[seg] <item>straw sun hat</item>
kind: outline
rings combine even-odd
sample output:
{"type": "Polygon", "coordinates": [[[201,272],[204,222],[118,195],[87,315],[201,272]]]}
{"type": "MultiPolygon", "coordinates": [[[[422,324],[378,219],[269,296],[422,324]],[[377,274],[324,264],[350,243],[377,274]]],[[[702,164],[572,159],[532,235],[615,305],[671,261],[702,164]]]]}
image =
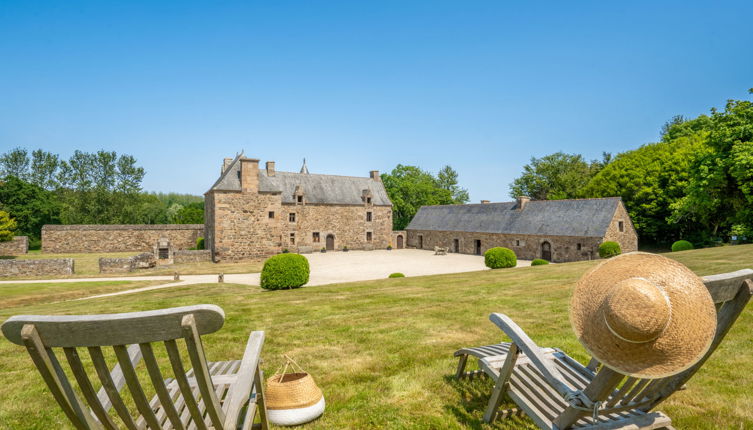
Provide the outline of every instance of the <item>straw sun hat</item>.
{"type": "Polygon", "coordinates": [[[690,367],[703,357],[709,348],[716,330],[716,313],[713,301],[701,279],[683,265],[673,260],[654,254],[634,252],[609,259],[587,272],[577,283],[571,301],[570,317],[572,326],[579,340],[592,356],[610,368],[624,374],[642,378],[660,378],[676,374],[690,367]]]}

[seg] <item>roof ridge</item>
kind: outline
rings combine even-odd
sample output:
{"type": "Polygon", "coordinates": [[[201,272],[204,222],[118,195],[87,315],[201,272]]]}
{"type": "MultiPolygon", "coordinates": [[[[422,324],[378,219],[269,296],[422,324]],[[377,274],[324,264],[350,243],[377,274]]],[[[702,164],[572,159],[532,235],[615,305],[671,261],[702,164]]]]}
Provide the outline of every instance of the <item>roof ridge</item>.
{"type": "MultiPolygon", "coordinates": [[[[425,205],[420,207],[431,207],[454,206],[484,206],[506,204],[516,204],[516,201],[505,201],[503,202],[475,203],[462,203],[464,204],[456,203],[447,204],[425,205]]],[[[551,202],[574,201],[580,201],[603,200],[607,200],[614,199],[621,200],[621,196],[615,196],[611,197],[597,197],[593,198],[571,199],[557,199],[531,200],[527,203],[538,202],[551,202]]]]}
{"type": "MultiPolygon", "coordinates": [[[[364,176],[342,175],[325,174],[309,173],[307,174],[295,172],[281,171],[275,171],[275,175],[280,173],[301,176],[305,176],[309,177],[314,176],[324,176],[337,177],[346,178],[363,179],[372,180],[372,178],[364,176]]],[[[262,172],[266,175],[266,172],[264,172],[260,168],[260,172],[262,172]]]]}

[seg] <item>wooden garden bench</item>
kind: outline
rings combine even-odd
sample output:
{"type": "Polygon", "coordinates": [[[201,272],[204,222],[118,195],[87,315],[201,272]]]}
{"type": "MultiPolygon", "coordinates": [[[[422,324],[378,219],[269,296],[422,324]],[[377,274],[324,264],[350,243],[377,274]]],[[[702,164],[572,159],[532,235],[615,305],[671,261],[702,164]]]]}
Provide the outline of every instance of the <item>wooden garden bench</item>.
{"type": "Polygon", "coordinates": [[[64,413],[77,429],[200,429],[268,429],[263,389],[264,380],[260,365],[260,356],[265,334],[259,330],[250,334],[242,361],[206,362],[201,336],[219,330],[224,322],[224,311],[215,305],[197,305],[151,311],[103,315],[51,316],[24,315],[11,317],[2,326],[2,332],[11,342],[25,346],[39,372],[64,413]],[[64,371],[55,349],[61,349],[77,385],[77,391],[64,371]],[[166,378],[163,370],[171,368],[172,377],[166,378]],[[111,370],[108,364],[108,359],[117,363],[111,370]],[[257,411],[261,422],[253,425],[257,411]],[[122,392],[126,385],[129,393],[126,397],[122,392]]]}
{"type": "Polygon", "coordinates": [[[735,272],[704,277],[703,281],[709,290],[717,309],[717,328],[711,347],[701,360],[688,369],[676,375],[658,379],[645,379],[629,377],[603,366],[593,358],[585,367],[560,350],[552,348],[540,348],[506,315],[495,313],[489,317],[513,342],[457,350],[455,354],[459,359],[456,378],[486,375],[496,382],[483,418],[487,422],[524,412],[542,429],[640,429],[671,428],[671,418],[653,410],[688,381],[698,370],[718,346],[753,295],[753,270],[746,269],[735,272]],[[505,393],[515,402],[519,409],[499,410],[505,393]],[[468,356],[478,357],[480,371],[465,371],[468,356]]]}

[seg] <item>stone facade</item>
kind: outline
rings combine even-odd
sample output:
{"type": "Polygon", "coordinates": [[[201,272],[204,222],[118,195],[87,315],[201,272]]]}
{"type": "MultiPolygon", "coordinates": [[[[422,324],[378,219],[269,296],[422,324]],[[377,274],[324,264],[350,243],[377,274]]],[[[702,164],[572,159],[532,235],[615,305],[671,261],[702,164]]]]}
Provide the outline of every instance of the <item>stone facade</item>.
{"type": "Polygon", "coordinates": [[[140,269],[151,268],[156,266],[157,260],[154,254],[147,252],[133,256],[122,258],[99,258],[99,273],[122,273],[131,272],[140,269]]]}
{"type": "Polygon", "coordinates": [[[607,230],[604,241],[613,241],[619,243],[621,248],[622,253],[634,252],[638,250],[638,236],[630,217],[624,205],[620,203],[616,210],[613,218],[607,230]]]}
{"type": "Polygon", "coordinates": [[[211,250],[180,250],[174,252],[173,261],[175,264],[186,263],[207,262],[211,261],[211,250]]]}
{"type": "Polygon", "coordinates": [[[14,236],[12,240],[4,242],[0,242],[0,256],[7,256],[22,255],[28,253],[28,236],[14,236]]]}
{"type": "Polygon", "coordinates": [[[17,259],[0,260],[0,277],[28,277],[51,276],[64,276],[74,274],[74,260],[70,258],[63,258],[60,259],[15,260],[17,259]]]}
{"type": "Polygon", "coordinates": [[[339,177],[324,175],[310,175],[306,168],[299,174],[287,172],[275,172],[273,162],[268,162],[265,172],[259,170],[259,161],[240,156],[233,160],[225,160],[220,180],[205,194],[206,249],[211,250],[213,261],[238,260],[264,258],[287,250],[301,253],[316,252],[323,248],[330,250],[355,249],[385,249],[392,241],[392,208],[377,172],[372,171],[369,178],[339,177]]]}
{"type": "Polygon", "coordinates": [[[392,231],[391,237],[391,241],[390,245],[391,245],[393,249],[403,249],[407,247],[407,231],[392,231]]]}
{"type": "Polygon", "coordinates": [[[167,238],[174,249],[187,249],[196,246],[196,239],[204,235],[204,225],[198,224],[169,224],[165,225],[45,225],[42,229],[42,253],[87,253],[110,252],[152,252],[159,239],[167,238]]]}

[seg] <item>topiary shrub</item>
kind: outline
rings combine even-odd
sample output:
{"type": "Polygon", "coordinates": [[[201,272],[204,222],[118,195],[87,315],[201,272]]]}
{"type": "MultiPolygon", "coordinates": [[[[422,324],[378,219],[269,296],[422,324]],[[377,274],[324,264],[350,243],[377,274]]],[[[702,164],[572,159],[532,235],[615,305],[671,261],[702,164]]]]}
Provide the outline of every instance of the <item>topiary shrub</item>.
{"type": "Polygon", "coordinates": [[[517,258],[514,252],[508,248],[500,247],[496,247],[488,250],[484,253],[485,265],[492,269],[515,267],[517,264],[517,258]]]}
{"type": "Polygon", "coordinates": [[[550,262],[544,259],[535,259],[531,261],[531,266],[546,265],[550,264],[548,263],[550,262]]]}
{"type": "Polygon", "coordinates": [[[621,254],[621,249],[619,243],[611,241],[607,241],[600,244],[598,250],[601,258],[610,258],[621,254]]]}
{"type": "Polygon", "coordinates": [[[694,249],[694,245],[690,242],[685,240],[679,240],[675,242],[674,242],[671,247],[672,252],[676,252],[681,251],[690,250],[694,249]]]}
{"type": "Polygon", "coordinates": [[[388,278],[401,278],[406,276],[402,273],[397,272],[389,275],[388,278]]]}
{"type": "Polygon", "coordinates": [[[205,241],[203,237],[198,237],[196,241],[196,248],[197,250],[201,250],[205,249],[205,241]]]}
{"type": "Polygon", "coordinates": [[[308,259],[302,255],[298,254],[285,253],[287,254],[279,254],[269,258],[265,262],[261,273],[260,284],[262,288],[271,290],[282,289],[296,288],[306,284],[309,280],[310,269],[308,259]]]}

